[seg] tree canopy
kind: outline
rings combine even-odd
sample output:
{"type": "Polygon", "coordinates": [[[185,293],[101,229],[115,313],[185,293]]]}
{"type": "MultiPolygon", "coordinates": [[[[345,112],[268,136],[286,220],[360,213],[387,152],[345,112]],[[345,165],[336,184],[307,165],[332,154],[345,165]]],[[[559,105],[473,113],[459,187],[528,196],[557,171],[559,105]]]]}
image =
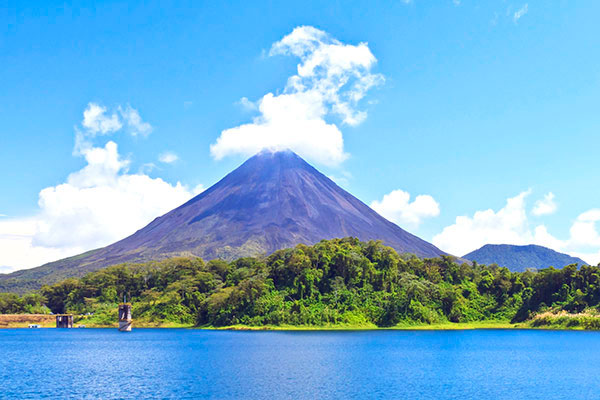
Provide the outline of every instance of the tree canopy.
{"type": "Polygon", "coordinates": [[[121,264],[90,273],[79,279],[67,279],[29,295],[0,294],[0,313],[23,313],[43,310],[45,306],[54,313],[95,313],[110,322],[116,321],[116,305],[125,296],[133,304],[134,318],[150,321],[169,321],[185,324],[224,326],[240,324],[253,326],[272,325],[298,325],[373,324],[384,327],[393,326],[399,323],[431,323],[497,320],[523,321],[550,308],[577,313],[600,305],[600,267],[571,265],[561,269],[550,268],[519,273],[495,265],[461,264],[449,256],[424,260],[408,254],[401,255],[377,241],[361,242],[354,238],[323,240],[313,246],[300,245],[258,258],[241,258],[232,262],[213,260],[206,262],[199,258],[176,258],[140,264],[121,264]]]}

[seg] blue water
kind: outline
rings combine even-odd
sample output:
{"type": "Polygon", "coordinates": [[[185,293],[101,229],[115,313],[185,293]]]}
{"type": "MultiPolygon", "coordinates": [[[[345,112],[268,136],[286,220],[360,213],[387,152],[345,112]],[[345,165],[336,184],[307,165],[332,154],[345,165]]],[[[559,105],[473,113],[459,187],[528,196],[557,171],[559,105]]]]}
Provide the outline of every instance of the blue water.
{"type": "Polygon", "coordinates": [[[175,399],[451,399],[600,399],[600,332],[585,332],[488,330],[482,331],[431,331],[297,332],[247,332],[157,329],[135,329],[130,333],[120,333],[112,329],[16,329],[0,331],[0,398],[30,398],[175,399]]]}

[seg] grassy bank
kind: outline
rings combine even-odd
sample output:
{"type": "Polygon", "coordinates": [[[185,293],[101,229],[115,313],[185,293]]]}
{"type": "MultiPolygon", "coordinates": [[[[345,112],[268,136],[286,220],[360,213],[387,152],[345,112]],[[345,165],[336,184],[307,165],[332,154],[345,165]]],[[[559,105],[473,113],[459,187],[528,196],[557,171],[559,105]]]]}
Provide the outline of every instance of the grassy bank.
{"type": "MultiPolygon", "coordinates": [[[[209,325],[201,326],[165,321],[134,320],[133,328],[180,328],[214,330],[265,331],[348,331],[371,330],[468,330],[491,329],[541,329],[564,330],[600,330],[600,314],[591,312],[575,314],[570,314],[563,312],[546,312],[535,316],[530,320],[519,323],[512,323],[508,321],[479,321],[459,323],[448,322],[431,324],[421,323],[403,323],[390,327],[379,327],[374,324],[300,325],[271,325],[255,326],[245,325],[213,326],[209,325]]],[[[43,328],[55,328],[55,315],[29,314],[13,314],[11,315],[0,315],[0,328],[28,328],[29,324],[38,324],[43,328]]],[[[107,323],[102,319],[94,318],[94,316],[74,316],[74,327],[83,325],[87,328],[117,328],[117,323],[107,323]]]]}
{"type": "Polygon", "coordinates": [[[273,325],[259,326],[234,325],[223,327],[213,327],[209,326],[199,327],[201,329],[228,330],[279,330],[302,331],[331,331],[354,330],[463,330],[486,329],[531,329],[531,325],[523,323],[512,324],[508,321],[477,321],[479,322],[461,323],[452,323],[452,322],[432,324],[399,324],[395,326],[382,328],[373,324],[353,325],[334,325],[312,326],[281,325],[277,326],[273,325]]]}
{"type": "Polygon", "coordinates": [[[509,321],[473,321],[475,322],[454,323],[450,322],[433,324],[399,324],[391,329],[406,330],[464,330],[487,329],[529,329],[530,327],[525,323],[518,323],[514,324],[509,321]]]}

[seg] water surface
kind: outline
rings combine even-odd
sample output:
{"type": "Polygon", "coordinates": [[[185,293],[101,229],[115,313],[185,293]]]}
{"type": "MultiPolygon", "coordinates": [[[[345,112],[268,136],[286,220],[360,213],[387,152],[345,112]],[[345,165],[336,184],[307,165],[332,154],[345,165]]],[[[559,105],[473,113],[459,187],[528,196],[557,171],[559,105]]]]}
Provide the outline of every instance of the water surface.
{"type": "Polygon", "coordinates": [[[366,399],[519,399],[591,399],[600,397],[600,332],[510,330],[444,331],[271,332],[181,330],[173,329],[135,329],[130,334],[111,329],[14,329],[0,331],[0,398],[79,398],[240,399],[366,399]]]}

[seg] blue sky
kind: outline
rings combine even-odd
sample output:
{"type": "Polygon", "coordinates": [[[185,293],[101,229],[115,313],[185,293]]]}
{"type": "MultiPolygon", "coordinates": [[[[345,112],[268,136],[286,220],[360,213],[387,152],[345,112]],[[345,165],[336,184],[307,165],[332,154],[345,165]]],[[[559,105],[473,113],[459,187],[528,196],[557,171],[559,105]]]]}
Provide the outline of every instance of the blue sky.
{"type": "MultiPolygon", "coordinates": [[[[260,103],[269,92],[276,98],[292,91],[288,81],[315,53],[297,55],[292,45],[279,52],[271,50],[298,27],[311,27],[321,34],[315,49],[326,54],[331,45],[352,50],[363,64],[345,70],[351,85],[361,79],[374,79],[357,102],[349,104],[352,116],[367,116],[354,122],[334,109],[342,103],[326,100],[325,113],[315,118],[342,135],[344,162],[317,136],[288,133],[302,155],[352,193],[410,231],[459,256],[487,242],[539,243],[600,263],[600,191],[596,186],[600,170],[595,151],[600,147],[600,28],[597,23],[598,2],[487,1],[407,1],[381,2],[245,2],[146,2],[137,4],[121,2],[45,2],[30,9],[25,2],[10,2],[0,10],[0,212],[0,267],[6,271],[26,267],[108,243],[130,233],[170,207],[214,183],[244,160],[251,146],[238,151],[229,147],[220,157],[210,150],[225,130],[254,123],[261,118],[260,103]],[[84,112],[92,106],[105,111],[85,123],[84,112]],[[114,116],[119,124],[104,130],[97,124],[114,116]],[[140,203],[145,204],[134,218],[130,210],[140,203]],[[75,146],[78,133],[84,137],[84,147],[75,146]],[[121,203],[125,211],[106,216],[121,203]],[[98,222],[79,226],[83,218],[98,222]],[[324,150],[317,155],[310,148],[324,150]]],[[[253,131],[243,129],[244,139],[256,144],[253,131]]],[[[324,76],[312,76],[309,85],[321,83],[324,76]]],[[[351,87],[335,92],[343,96],[353,92],[351,87]]]]}

